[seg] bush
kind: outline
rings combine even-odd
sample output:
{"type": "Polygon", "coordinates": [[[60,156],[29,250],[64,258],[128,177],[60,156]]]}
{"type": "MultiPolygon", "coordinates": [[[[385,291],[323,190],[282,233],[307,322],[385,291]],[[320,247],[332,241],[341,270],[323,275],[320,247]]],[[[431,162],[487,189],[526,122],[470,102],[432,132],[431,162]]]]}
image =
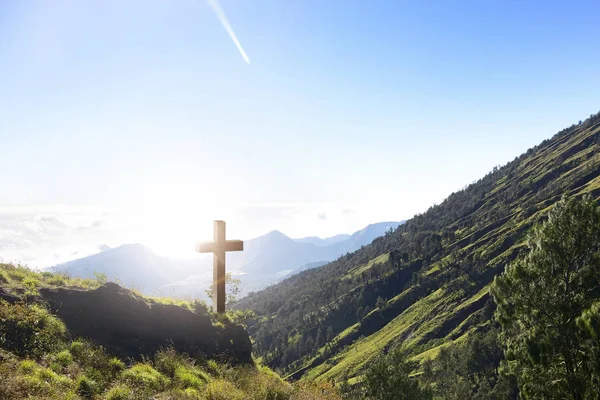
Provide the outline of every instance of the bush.
{"type": "Polygon", "coordinates": [[[206,388],[205,397],[209,400],[245,400],[248,398],[245,393],[237,388],[230,382],[223,380],[215,380],[208,384],[206,388]]]}
{"type": "Polygon", "coordinates": [[[162,390],[168,382],[166,377],[147,364],[139,363],[124,371],[121,376],[123,381],[133,387],[158,391],[162,390]]]}
{"type": "Polygon", "coordinates": [[[118,384],[109,390],[106,394],[104,398],[107,400],[128,400],[132,398],[134,390],[129,387],[130,386],[118,384]]]}
{"type": "Polygon", "coordinates": [[[27,305],[20,303],[12,305],[3,300],[0,300],[0,346],[4,349],[14,353],[21,357],[28,357],[40,358],[46,353],[64,346],[67,332],[63,323],[57,318],[48,313],[48,311],[41,307],[36,305],[27,305]]]}
{"type": "Polygon", "coordinates": [[[184,388],[190,388],[201,389],[205,386],[209,379],[205,374],[191,367],[180,366],[175,370],[174,379],[173,379],[175,384],[184,388]]]}
{"type": "Polygon", "coordinates": [[[58,286],[65,286],[67,282],[67,278],[65,276],[58,274],[52,274],[51,276],[46,278],[45,280],[49,285],[58,286]]]}
{"type": "Polygon", "coordinates": [[[159,351],[154,358],[154,364],[157,370],[162,373],[171,378],[175,376],[176,369],[184,363],[183,356],[179,354],[172,348],[167,348],[169,349],[159,351]]]}
{"type": "Polygon", "coordinates": [[[125,363],[119,359],[115,357],[114,357],[109,360],[108,365],[109,371],[113,377],[114,376],[115,376],[125,369],[125,363]]]}
{"type": "Polygon", "coordinates": [[[211,359],[206,362],[206,367],[209,373],[216,376],[221,376],[221,368],[219,365],[216,361],[211,359]]]}
{"type": "Polygon", "coordinates": [[[69,365],[73,363],[73,357],[69,351],[68,350],[64,350],[58,353],[55,355],[54,360],[60,367],[65,368],[69,366],[69,365]]]}
{"type": "Polygon", "coordinates": [[[37,290],[39,286],[40,288],[40,281],[30,276],[29,276],[24,279],[21,283],[25,289],[25,296],[37,296],[41,293],[37,290]]]}
{"type": "Polygon", "coordinates": [[[292,387],[275,374],[269,369],[261,366],[258,370],[254,367],[246,366],[225,370],[224,377],[229,381],[233,382],[235,386],[247,393],[253,398],[269,400],[286,400],[290,398],[292,391],[292,387]]]}
{"type": "Polygon", "coordinates": [[[84,398],[89,399],[93,399],[94,396],[97,390],[97,383],[93,380],[84,375],[83,375],[78,378],[77,383],[77,394],[84,398]]]}

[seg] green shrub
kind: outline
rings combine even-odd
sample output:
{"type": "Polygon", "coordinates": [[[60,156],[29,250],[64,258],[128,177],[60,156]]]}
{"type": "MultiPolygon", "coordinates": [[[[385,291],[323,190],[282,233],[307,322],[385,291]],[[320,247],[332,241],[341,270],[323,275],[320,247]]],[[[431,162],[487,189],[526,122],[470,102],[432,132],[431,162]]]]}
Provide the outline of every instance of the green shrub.
{"type": "Polygon", "coordinates": [[[34,361],[29,359],[24,359],[26,360],[21,361],[19,367],[20,365],[20,370],[25,374],[30,374],[34,372],[35,370],[39,368],[38,364],[34,361]]]}
{"type": "Polygon", "coordinates": [[[109,369],[110,357],[107,355],[102,347],[85,340],[79,339],[72,342],[70,348],[70,352],[73,356],[74,360],[78,362],[82,366],[88,368],[93,368],[104,371],[109,369]]]}
{"type": "Polygon", "coordinates": [[[134,393],[133,389],[126,385],[118,384],[109,390],[104,397],[107,400],[128,400],[133,398],[134,393]]]}
{"type": "Polygon", "coordinates": [[[76,386],[77,386],[77,394],[82,397],[88,399],[93,399],[95,394],[97,390],[97,383],[93,380],[84,375],[83,375],[78,378],[76,386]]]}
{"type": "Polygon", "coordinates": [[[230,382],[223,380],[214,380],[208,384],[206,388],[205,395],[206,399],[211,400],[245,400],[249,397],[246,394],[237,388],[230,382]]]}
{"type": "Polygon", "coordinates": [[[26,357],[28,356],[36,358],[42,357],[46,353],[64,346],[64,342],[66,337],[66,329],[63,323],[57,318],[48,313],[48,311],[41,307],[36,305],[27,305],[20,303],[12,305],[3,300],[0,300],[0,347],[12,352],[21,357],[26,357]]]}
{"type": "Polygon", "coordinates": [[[0,271],[0,284],[8,283],[9,277],[8,279],[8,275],[5,271],[1,270],[0,271]]]}
{"type": "Polygon", "coordinates": [[[103,285],[107,283],[108,281],[106,274],[100,272],[94,271],[94,278],[98,285],[103,285]]]}
{"type": "Polygon", "coordinates": [[[67,282],[67,278],[65,276],[58,274],[51,274],[51,276],[50,276],[45,279],[44,279],[47,284],[55,286],[66,286],[67,282]]]}
{"type": "Polygon", "coordinates": [[[114,357],[109,360],[108,365],[110,372],[113,376],[115,376],[119,373],[125,369],[125,363],[119,359],[115,357],[114,357]]]}
{"type": "Polygon", "coordinates": [[[266,367],[257,369],[253,367],[247,366],[228,369],[224,371],[224,376],[226,380],[234,383],[237,388],[249,394],[253,398],[258,398],[268,400],[286,400],[290,398],[292,391],[292,387],[281,379],[281,378],[266,367]]]}
{"type": "Polygon", "coordinates": [[[47,271],[44,271],[40,273],[40,276],[43,280],[51,278],[55,276],[55,274],[51,272],[47,271]]]}
{"type": "Polygon", "coordinates": [[[208,360],[206,363],[206,368],[210,374],[217,376],[221,376],[221,368],[218,363],[214,360],[208,360]]]}
{"type": "Polygon", "coordinates": [[[27,273],[25,272],[23,268],[16,268],[8,270],[8,274],[9,276],[12,280],[20,282],[22,281],[27,277],[27,273]]]}
{"type": "Polygon", "coordinates": [[[185,389],[174,389],[160,394],[156,399],[165,400],[204,400],[207,398],[202,395],[200,391],[192,388],[185,389]]]}
{"type": "Polygon", "coordinates": [[[147,364],[139,363],[124,371],[121,376],[124,382],[136,388],[141,388],[154,390],[158,391],[164,388],[168,382],[166,377],[147,364]]]}
{"type": "Polygon", "coordinates": [[[35,374],[37,376],[42,380],[48,383],[53,386],[57,386],[65,388],[70,388],[72,381],[68,377],[60,375],[48,368],[38,368],[35,374]]]}
{"type": "Polygon", "coordinates": [[[73,361],[73,357],[69,351],[68,350],[64,350],[58,353],[57,353],[55,357],[54,358],[55,362],[59,364],[61,367],[65,368],[70,365],[73,361]]]}
{"type": "Polygon", "coordinates": [[[167,349],[157,352],[154,358],[154,364],[157,370],[162,373],[171,378],[175,377],[175,372],[177,368],[184,364],[184,360],[181,354],[177,353],[172,347],[167,349]]]}
{"type": "Polygon", "coordinates": [[[201,389],[205,386],[209,379],[205,374],[195,368],[191,367],[180,366],[176,369],[173,380],[175,384],[184,388],[188,388],[201,389]]]}
{"type": "Polygon", "coordinates": [[[79,339],[72,342],[70,348],[70,353],[74,356],[79,359],[83,358],[85,352],[87,347],[88,347],[88,344],[82,340],[79,339]]]}
{"type": "Polygon", "coordinates": [[[94,343],[79,339],[72,342],[70,348],[70,352],[80,368],[84,370],[87,377],[95,381],[99,390],[105,390],[117,377],[125,367],[123,362],[107,354],[102,347],[94,344],[94,343]]]}

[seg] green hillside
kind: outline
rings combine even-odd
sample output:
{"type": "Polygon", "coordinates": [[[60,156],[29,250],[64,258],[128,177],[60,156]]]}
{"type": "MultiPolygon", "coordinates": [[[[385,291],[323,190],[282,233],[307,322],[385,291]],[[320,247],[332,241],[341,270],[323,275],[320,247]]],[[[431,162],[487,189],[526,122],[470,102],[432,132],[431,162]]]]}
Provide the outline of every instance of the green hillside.
{"type": "MultiPolygon", "coordinates": [[[[211,357],[204,355],[196,356],[176,350],[177,341],[150,354],[146,352],[125,356],[89,338],[74,336],[75,325],[87,318],[82,313],[76,321],[60,318],[61,307],[69,308],[68,302],[74,299],[78,308],[85,309],[86,305],[78,301],[104,288],[118,286],[106,283],[100,274],[96,279],[73,279],[60,274],[34,272],[25,267],[0,263],[0,399],[99,399],[114,400],[179,399],[229,400],[266,399],[295,400],[341,399],[331,384],[288,384],[269,368],[218,354],[211,357]],[[56,293],[67,293],[57,311],[48,296],[56,293]]],[[[137,314],[145,309],[167,309],[170,314],[184,314],[188,320],[196,315],[207,315],[209,328],[229,329],[228,316],[208,315],[203,304],[165,299],[144,298],[129,290],[121,288],[119,294],[130,298],[137,314]]],[[[119,313],[111,307],[110,299],[100,299],[104,315],[96,314],[90,316],[98,321],[119,313]]],[[[139,338],[133,331],[121,339],[131,339],[134,348],[148,348],[147,338],[139,338]]],[[[118,319],[113,319],[114,325],[106,327],[116,336],[125,333],[117,330],[118,319]]],[[[179,330],[194,334],[183,326],[179,330]]],[[[161,319],[166,321],[165,314],[160,314],[161,319]]]]}
{"type": "Polygon", "coordinates": [[[252,294],[239,302],[238,307],[253,309],[259,317],[248,328],[254,343],[254,352],[266,364],[294,379],[355,383],[360,380],[366,365],[379,354],[402,342],[413,359],[421,363],[436,356],[443,347],[466,341],[475,334],[489,329],[495,305],[488,294],[489,283],[524,249],[524,235],[534,224],[542,219],[565,192],[577,196],[590,193],[597,198],[600,194],[600,113],[583,122],[569,127],[462,190],[452,194],[444,201],[359,250],[320,268],[305,271],[261,292],[252,294]]]}

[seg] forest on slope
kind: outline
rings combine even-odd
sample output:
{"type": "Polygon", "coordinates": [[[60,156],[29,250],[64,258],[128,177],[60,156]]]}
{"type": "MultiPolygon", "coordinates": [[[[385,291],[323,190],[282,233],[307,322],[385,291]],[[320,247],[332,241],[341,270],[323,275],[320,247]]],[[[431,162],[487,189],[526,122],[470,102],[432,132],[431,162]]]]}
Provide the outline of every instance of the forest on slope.
{"type": "Polygon", "coordinates": [[[501,167],[496,168],[480,180],[451,195],[444,201],[362,248],[320,268],[305,271],[265,290],[250,295],[238,302],[237,308],[254,310],[258,317],[249,322],[249,330],[254,342],[254,351],[262,362],[295,379],[332,380],[340,384],[353,384],[362,379],[366,368],[382,353],[400,343],[421,370],[444,349],[456,344],[470,346],[495,341],[496,333],[492,317],[495,306],[489,295],[489,285],[525,248],[525,235],[530,228],[542,220],[565,193],[575,196],[590,194],[597,199],[600,192],[600,113],[565,129],[501,167]]]}

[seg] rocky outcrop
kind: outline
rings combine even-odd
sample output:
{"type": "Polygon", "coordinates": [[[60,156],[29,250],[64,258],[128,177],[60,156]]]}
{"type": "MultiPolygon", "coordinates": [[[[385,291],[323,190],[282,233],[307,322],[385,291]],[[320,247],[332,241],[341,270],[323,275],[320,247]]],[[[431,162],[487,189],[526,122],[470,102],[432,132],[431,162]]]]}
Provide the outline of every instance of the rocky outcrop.
{"type": "Polygon", "coordinates": [[[13,304],[18,302],[21,301],[21,297],[12,293],[5,288],[0,286],[0,299],[8,302],[9,303],[13,304]]]}
{"type": "Polygon", "coordinates": [[[178,351],[187,353],[194,357],[205,356],[212,358],[224,358],[233,363],[252,363],[251,353],[252,347],[248,334],[242,326],[226,323],[213,324],[210,315],[205,311],[193,312],[178,306],[161,304],[142,298],[114,283],[108,283],[94,290],[84,290],[68,288],[50,289],[40,289],[40,295],[48,304],[52,312],[63,320],[71,334],[75,337],[89,338],[114,353],[127,357],[138,359],[143,355],[150,356],[160,349],[171,346],[178,351]]]}

